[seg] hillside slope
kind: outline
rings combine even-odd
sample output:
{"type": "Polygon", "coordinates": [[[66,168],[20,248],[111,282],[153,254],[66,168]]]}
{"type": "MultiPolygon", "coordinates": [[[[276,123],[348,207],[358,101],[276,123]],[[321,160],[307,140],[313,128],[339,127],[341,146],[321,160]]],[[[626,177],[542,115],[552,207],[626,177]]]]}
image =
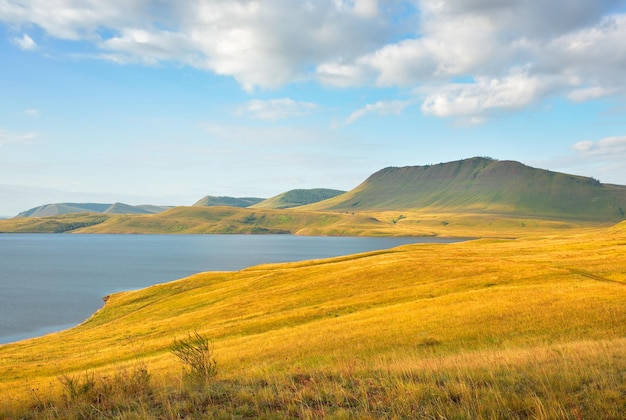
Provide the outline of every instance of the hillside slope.
{"type": "Polygon", "coordinates": [[[41,217],[54,216],[63,214],[92,212],[97,213],[102,213],[112,204],[92,203],[52,203],[32,208],[23,212],[21,212],[15,217],[41,217]]]}
{"type": "Polygon", "coordinates": [[[241,207],[243,208],[251,206],[261,202],[265,199],[261,198],[251,197],[245,197],[237,198],[239,197],[217,196],[206,196],[194,203],[193,206],[201,206],[205,207],[216,206],[222,206],[241,207]]]}
{"type": "Polygon", "coordinates": [[[316,189],[294,189],[270,198],[252,206],[254,208],[264,208],[281,209],[297,207],[322,201],[345,193],[345,191],[332,189],[318,188],[316,189]]]}
{"type": "Polygon", "coordinates": [[[166,206],[144,205],[137,205],[135,206],[122,203],[115,203],[111,204],[101,203],[53,203],[36,207],[20,213],[16,216],[17,218],[26,217],[41,217],[56,216],[65,214],[80,213],[124,214],[154,214],[162,212],[171,207],[166,206]]]}
{"type": "Polygon", "coordinates": [[[359,186],[345,194],[307,207],[307,209],[342,211],[421,209],[467,212],[486,212],[532,216],[614,221],[624,220],[626,209],[626,186],[603,184],[592,178],[571,175],[533,168],[514,161],[499,161],[486,158],[472,158],[460,161],[424,166],[394,167],[386,168],[372,175],[359,186]]]}
{"type": "Polygon", "coordinates": [[[12,218],[0,221],[0,233],[58,233],[63,232],[113,234],[267,234],[286,233],[300,235],[349,236],[448,236],[475,237],[479,236],[518,237],[550,232],[561,232],[565,229],[586,228],[606,226],[606,222],[571,220],[567,221],[551,218],[523,217],[487,214],[406,211],[368,212],[309,211],[299,209],[266,209],[238,208],[230,206],[194,206],[190,207],[176,207],[157,214],[127,214],[121,215],[92,213],[66,214],[56,216],[12,218]]]}
{"type": "MultiPolygon", "coordinates": [[[[626,365],[626,256],[624,252],[625,224],[591,232],[516,240],[480,240],[448,245],[410,245],[388,250],[324,260],[256,266],[236,272],[202,273],[183,280],[110,296],[105,307],[82,325],[63,332],[0,347],[0,410],[13,404],[28,408],[23,399],[34,394],[33,407],[50,406],[41,403],[61,388],[60,378],[90,379],[96,373],[110,379],[123,368],[135,366],[154,372],[155,391],[148,393],[144,404],[132,404],[160,418],[190,418],[194,416],[164,414],[161,410],[173,409],[188,395],[180,392],[180,367],[169,352],[172,342],[193,330],[213,338],[220,377],[191,408],[210,411],[196,418],[224,417],[237,411],[252,419],[279,412],[281,417],[317,418],[315,408],[339,418],[620,418],[626,408],[624,376],[626,365]]],[[[84,407],[110,411],[120,407],[89,399],[84,407]]],[[[71,400],[66,396],[57,406],[59,411],[71,400]]]]}

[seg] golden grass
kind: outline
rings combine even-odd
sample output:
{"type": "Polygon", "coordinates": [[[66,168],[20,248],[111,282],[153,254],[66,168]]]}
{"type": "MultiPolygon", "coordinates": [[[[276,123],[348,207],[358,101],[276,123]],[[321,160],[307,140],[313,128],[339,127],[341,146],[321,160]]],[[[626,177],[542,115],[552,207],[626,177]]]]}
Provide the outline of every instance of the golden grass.
{"type": "MultiPolygon", "coordinates": [[[[241,416],[330,417],[521,418],[619,418],[626,405],[626,223],[611,228],[575,230],[513,239],[484,239],[449,245],[409,245],[389,250],[324,260],[255,266],[238,272],[202,273],[179,281],[111,296],[105,307],[82,325],[67,331],[0,347],[0,411],[23,413],[35,397],[53,401],[62,391],[58,376],[90,372],[111,377],[119,368],[141,362],[151,370],[162,416],[224,416],[238,412],[241,416]],[[180,383],[180,367],[168,350],[174,339],[185,336],[191,330],[213,337],[219,370],[218,382],[199,399],[185,391],[180,383]]],[[[144,414],[154,415],[155,406],[141,405],[144,414]]]]}
{"type": "Polygon", "coordinates": [[[0,232],[56,232],[132,234],[136,233],[155,234],[196,234],[289,233],[299,235],[349,236],[426,236],[509,237],[534,236],[574,229],[608,227],[608,223],[588,220],[569,220],[538,218],[487,213],[478,210],[474,213],[464,212],[451,212],[444,209],[427,211],[409,210],[366,212],[331,212],[313,211],[295,208],[282,210],[226,207],[176,207],[159,214],[137,215],[68,214],[38,218],[16,218],[0,221],[0,232]]]}

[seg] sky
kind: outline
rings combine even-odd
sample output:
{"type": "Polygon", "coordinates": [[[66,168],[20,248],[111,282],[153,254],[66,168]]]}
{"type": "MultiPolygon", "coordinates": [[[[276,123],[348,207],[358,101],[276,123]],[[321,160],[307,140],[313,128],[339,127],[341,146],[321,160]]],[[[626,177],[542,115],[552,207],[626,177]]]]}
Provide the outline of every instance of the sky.
{"type": "Polygon", "coordinates": [[[533,167],[593,177],[605,183],[626,184],[626,0],[193,0],[0,0],[0,216],[11,216],[38,205],[66,201],[140,204],[191,205],[205,195],[267,198],[298,187],[351,190],[376,171],[389,166],[425,165],[480,156],[519,161],[533,167]]]}

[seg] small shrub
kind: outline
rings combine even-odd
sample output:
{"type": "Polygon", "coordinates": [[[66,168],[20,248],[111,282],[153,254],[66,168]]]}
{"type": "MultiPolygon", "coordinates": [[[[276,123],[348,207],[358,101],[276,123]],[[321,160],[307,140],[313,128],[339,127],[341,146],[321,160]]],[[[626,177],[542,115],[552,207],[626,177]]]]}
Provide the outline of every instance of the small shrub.
{"type": "Polygon", "coordinates": [[[96,381],[93,373],[89,372],[85,372],[82,376],[78,375],[73,376],[65,374],[60,376],[58,379],[66,392],[65,396],[71,401],[74,401],[80,398],[91,398],[91,394],[93,394],[96,386],[96,381]]]}
{"type": "Polygon", "coordinates": [[[257,219],[254,213],[252,213],[244,218],[242,221],[245,224],[252,224],[256,222],[257,220],[257,219]]]}
{"type": "Polygon", "coordinates": [[[67,413],[75,413],[85,409],[107,412],[115,409],[132,411],[137,406],[151,400],[154,393],[154,389],[151,384],[151,375],[144,364],[141,363],[131,368],[120,368],[114,375],[97,375],[92,372],[86,372],[75,375],[64,374],[58,377],[63,389],[62,398],[64,402],[64,408],[67,413]]]}
{"type": "Polygon", "coordinates": [[[403,215],[399,215],[399,216],[393,219],[392,218],[392,223],[395,224],[399,221],[406,218],[407,217],[403,215]]]}
{"type": "Polygon", "coordinates": [[[211,379],[217,375],[217,363],[214,357],[214,351],[213,346],[209,338],[196,332],[189,333],[185,339],[175,340],[170,349],[171,353],[177,357],[188,369],[188,373],[192,379],[198,379],[205,382],[211,379]]]}

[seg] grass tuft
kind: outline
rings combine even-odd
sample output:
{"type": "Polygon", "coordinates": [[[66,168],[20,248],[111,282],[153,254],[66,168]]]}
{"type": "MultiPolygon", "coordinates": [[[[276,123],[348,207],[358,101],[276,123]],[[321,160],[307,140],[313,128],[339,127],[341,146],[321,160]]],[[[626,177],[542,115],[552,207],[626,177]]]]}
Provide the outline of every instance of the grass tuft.
{"type": "Polygon", "coordinates": [[[201,383],[205,385],[217,375],[217,363],[214,354],[214,348],[212,343],[208,337],[195,331],[194,333],[189,332],[186,338],[174,341],[170,349],[171,353],[187,368],[186,375],[190,381],[201,383]]]}

